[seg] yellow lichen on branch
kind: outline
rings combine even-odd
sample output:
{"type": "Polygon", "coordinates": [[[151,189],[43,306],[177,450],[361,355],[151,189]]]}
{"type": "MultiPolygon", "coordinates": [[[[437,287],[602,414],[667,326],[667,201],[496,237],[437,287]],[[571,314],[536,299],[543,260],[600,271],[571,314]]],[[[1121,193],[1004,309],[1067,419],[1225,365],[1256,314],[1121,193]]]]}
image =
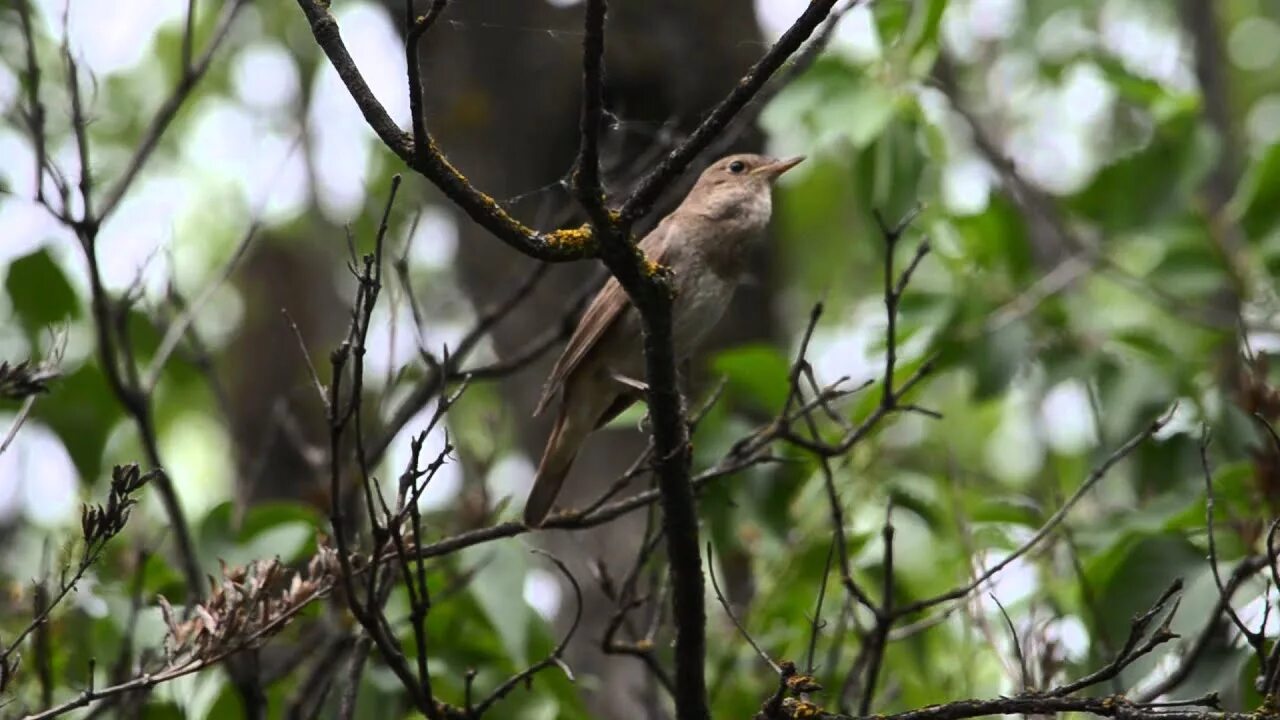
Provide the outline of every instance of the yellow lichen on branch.
{"type": "Polygon", "coordinates": [[[545,236],[547,244],[552,247],[579,250],[589,247],[594,241],[594,235],[588,223],[578,227],[562,229],[549,233],[545,236]]]}

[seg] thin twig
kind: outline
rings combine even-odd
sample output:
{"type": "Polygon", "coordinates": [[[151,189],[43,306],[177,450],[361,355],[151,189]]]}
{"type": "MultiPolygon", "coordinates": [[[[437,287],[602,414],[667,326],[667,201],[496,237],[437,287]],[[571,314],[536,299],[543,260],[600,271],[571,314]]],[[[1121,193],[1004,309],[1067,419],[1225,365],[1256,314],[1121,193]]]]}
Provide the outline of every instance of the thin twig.
{"type": "Polygon", "coordinates": [[[223,14],[204,51],[190,65],[185,65],[177,84],[153,116],[125,170],[115,183],[109,187],[102,201],[98,218],[104,220],[111,215],[130,188],[164,135],[173,120],[189,98],[190,94],[211,67],[213,59],[227,38],[235,18],[248,0],[230,0],[224,7],[223,14]]]}
{"type": "Polygon", "coordinates": [[[718,584],[715,573],[711,544],[707,543],[707,568],[715,594],[725,613],[743,637],[756,652],[770,667],[776,674],[782,675],[782,667],[776,662],[763,650],[733,613],[718,584]]]}
{"type": "Polygon", "coordinates": [[[913,614],[948,601],[963,598],[989,580],[1016,560],[1032,550],[1062,522],[1078,502],[1106,475],[1108,471],[1169,422],[1174,408],[1172,408],[1160,418],[1153,421],[1106,457],[1103,462],[1094,468],[1077,489],[1057,511],[1021,546],[966,584],[932,597],[904,605],[896,611],[900,615],[913,614]]]}
{"type": "Polygon", "coordinates": [[[579,626],[583,612],[583,597],[580,585],[561,560],[544,551],[536,549],[532,551],[548,558],[569,582],[574,591],[576,604],[575,615],[570,627],[562,639],[547,657],[517,673],[496,688],[473,709],[468,709],[467,717],[472,719],[479,718],[498,701],[504,697],[520,683],[529,681],[535,674],[546,668],[553,666],[560,667],[572,681],[573,674],[562,659],[564,652],[579,626]]]}
{"type": "MultiPolygon", "coordinates": [[[[1208,458],[1208,449],[1211,439],[1210,431],[1205,426],[1199,445],[1199,454],[1206,491],[1205,512],[1209,562],[1212,575],[1220,596],[1224,595],[1226,591],[1219,568],[1218,557],[1215,536],[1215,494],[1213,484],[1212,472],[1208,458]]],[[[1241,619],[1231,604],[1227,603],[1223,608],[1226,615],[1240,632],[1254,651],[1259,663],[1259,673],[1264,677],[1268,676],[1268,660],[1263,632],[1253,632],[1241,619]]]]}
{"type": "Polygon", "coordinates": [[[813,675],[815,671],[814,663],[818,636],[820,632],[827,624],[821,620],[822,608],[836,548],[836,540],[834,536],[829,547],[820,584],[816,605],[810,628],[810,639],[807,654],[805,675],[813,675]]]}
{"type": "Polygon", "coordinates": [[[895,591],[894,546],[895,529],[892,523],[893,505],[891,501],[886,508],[884,524],[882,530],[884,581],[882,602],[876,613],[876,623],[867,642],[870,649],[862,697],[860,703],[860,714],[864,716],[869,714],[877,687],[879,673],[888,644],[889,633],[897,616],[894,610],[893,596],[895,591]]]}

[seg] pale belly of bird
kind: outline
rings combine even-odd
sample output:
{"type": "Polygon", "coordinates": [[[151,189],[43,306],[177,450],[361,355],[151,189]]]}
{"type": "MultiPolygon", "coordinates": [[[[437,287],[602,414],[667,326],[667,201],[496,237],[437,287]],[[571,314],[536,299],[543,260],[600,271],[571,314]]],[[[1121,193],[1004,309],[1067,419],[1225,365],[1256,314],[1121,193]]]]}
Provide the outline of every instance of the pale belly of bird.
{"type": "MultiPolygon", "coordinates": [[[[706,272],[678,285],[673,307],[673,339],[677,362],[685,361],[695,352],[723,316],[732,298],[736,283],[727,280],[712,272],[706,272]]],[[[613,338],[627,338],[622,342],[612,339],[600,344],[611,349],[610,357],[600,367],[601,379],[611,373],[643,381],[646,375],[643,351],[643,331],[641,319],[634,307],[628,307],[619,321],[609,332],[613,338]]]]}
{"type": "Polygon", "coordinates": [[[693,354],[722,318],[733,296],[737,284],[707,270],[680,284],[673,306],[673,338],[679,360],[684,360],[693,354]]]}

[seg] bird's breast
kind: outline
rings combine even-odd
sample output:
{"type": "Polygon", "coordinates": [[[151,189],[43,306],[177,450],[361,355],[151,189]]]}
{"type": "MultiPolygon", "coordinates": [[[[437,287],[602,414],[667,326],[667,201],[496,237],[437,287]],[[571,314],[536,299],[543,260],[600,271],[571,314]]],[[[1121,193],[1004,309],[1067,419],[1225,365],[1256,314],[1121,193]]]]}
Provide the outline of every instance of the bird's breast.
{"type": "Polygon", "coordinates": [[[682,359],[692,354],[723,316],[733,296],[736,286],[736,278],[730,279],[710,271],[703,271],[679,283],[673,309],[673,337],[675,346],[682,359]]]}

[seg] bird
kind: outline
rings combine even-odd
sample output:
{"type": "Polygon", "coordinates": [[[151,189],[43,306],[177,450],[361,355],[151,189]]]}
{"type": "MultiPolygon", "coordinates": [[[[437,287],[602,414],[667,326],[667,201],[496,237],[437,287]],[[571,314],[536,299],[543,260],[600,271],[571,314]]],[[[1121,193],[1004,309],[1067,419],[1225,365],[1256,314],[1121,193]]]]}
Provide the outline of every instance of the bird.
{"type": "MultiPolygon", "coordinates": [[[[750,247],[762,237],[772,213],[771,189],[777,178],[804,160],[804,156],[780,159],[757,154],[734,154],[715,161],[703,171],[680,205],[656,225],[638,244],[648,260],[671,269],[674,294],[672,312],[673,345],[678,364],[688,359],[722,317],[745,273],[750,247]]],[[[585,439],[636,401],[645,392],[642,324],[637,311],[616,279],[611,278],[593,298],[549,375],[534,413],[539,416],[559,397],[558,410],[524,509],[524,523],[531,528],[542,526],[585,439]]]]}

